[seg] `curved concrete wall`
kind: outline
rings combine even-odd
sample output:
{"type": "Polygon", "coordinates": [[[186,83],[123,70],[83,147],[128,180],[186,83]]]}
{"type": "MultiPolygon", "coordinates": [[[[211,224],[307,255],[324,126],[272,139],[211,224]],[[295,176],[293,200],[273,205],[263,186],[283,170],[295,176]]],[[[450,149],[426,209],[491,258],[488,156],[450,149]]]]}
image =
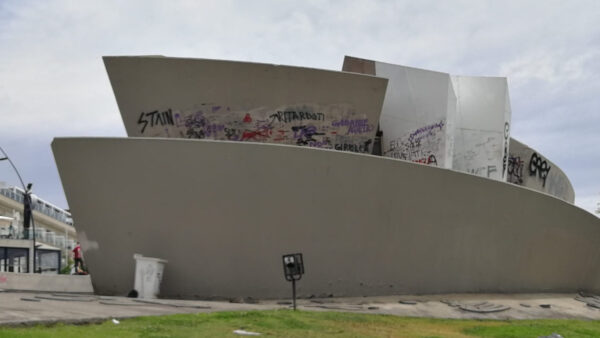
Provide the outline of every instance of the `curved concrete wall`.
{"type": "Polygon", "coordinates": [[[508,166],[507,181],[514,184],[529,188],[552,195],[571,203],[574,203],[575,195],[573,187],[570,181],[566,175],[558,166],[530,147],[512,138],[510,140],[510,153],[508,161],[508,166]]]}
{"type": "Polygon", "coordinates": [[[366,153],[371,152],[387,83],[386,79],[350,73],[275,65],[214,60],[140,56],[142,57],[105,57],[104,61],[127,132],[129,136],[168,137],[280,143],[366,153]]]}
{"type": "Polygon", "coordinates": [[[126,294],[133,286],[135,253],[167,259],[162,294],[169,297],[288,297],[291,287],[283,278],[281,254],[300,252],[304,254],[306,274],[298,284],[300,296],[331,293],[337,296],[379,295],[409,293],[488,292],[554,292],[579,290],[600,291],[600,245],[600,220],[589,213],[553,197],[513,185],[462,173],[388,158],[303,147],[219,141],[147,138],[108,139],[58,138],[51,144],[97,294],[126,294]]]}

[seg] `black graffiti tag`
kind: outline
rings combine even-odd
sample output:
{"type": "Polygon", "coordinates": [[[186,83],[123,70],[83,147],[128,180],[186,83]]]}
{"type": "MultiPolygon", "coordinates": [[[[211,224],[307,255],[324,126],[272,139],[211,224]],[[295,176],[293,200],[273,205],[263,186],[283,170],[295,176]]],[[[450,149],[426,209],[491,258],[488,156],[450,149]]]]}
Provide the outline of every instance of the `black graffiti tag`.
{"type": "Polygon", "coordinates": [[[336,144],[334,145],[334,149],[342,151],[347,151],[361,153],[368,153],[370,152],[369,147],[373,141],[372,139],[368,139],[368,140],[361,144],[354,144],[342,143],[336,144]]]}
{"type": "Polygon", "coordinates": [[[198,113],[185,117],[186,137],[191,138],[203,139],[207,136],[205,132],[205,128],[208,124],[208,120],[199,112],[198,113]]]}
{"type": "Polygon", "coordinates": [[[305,112],[301,111],[277,111],[277,112],[269,116],[272,119],[271,122],[275,121],[276,118],[278,122],[284,122],[286,123],[294,121],[312,120],[323,121],[324,119],[324,114],[322,113],[305,112]]]}
{"type": "Polygon", "coordinates": [[[507,170],[508,176],[507,180],[512,183],[519,184],[523,184],[523,162],[520,157],[516,156],[509,156],[508,162],[508,166],[507,170]]]}
{"type": "Polygon", "coordinates": [[[318,135],[324,135],[324,133],[317,132],[317,128],[314,126],[292,126],[292,130],[294,133],[294,138],[297,139],[297,145],[307,145],[311,142],[316,142],[318,141],[312,137],[318,135]]]}
{"type": "Polygon", "coordinates": [[[173,115],[171,109],[161,112],[157,111],[147,112],[142,112],[139,117],[137,121],[138,125],[142,125],[141,133],[143,134],[147,126],[154,127],[152,126],[159,125],[163,126],[166,125],[174,125],[173,115]]]}
{"type": "Polygon", "coordinates": [[[507,122],[505,122],[504,131],[504,140],[503,161],[503,166],[502,177],[504,177],[507,168],[508,152],[508,141],[510,129],[510,124],[507,122]]]}
{"type": "Polygon", "coordinates": [[[530,158],[529,169],[530,176],[534,176],[537,174],[538,177],[543,180],[543,187],[545,187],[546,179],[551,168],[548,164],[546,160],[545,160],[540,156],[534,152],[530,158]]]}

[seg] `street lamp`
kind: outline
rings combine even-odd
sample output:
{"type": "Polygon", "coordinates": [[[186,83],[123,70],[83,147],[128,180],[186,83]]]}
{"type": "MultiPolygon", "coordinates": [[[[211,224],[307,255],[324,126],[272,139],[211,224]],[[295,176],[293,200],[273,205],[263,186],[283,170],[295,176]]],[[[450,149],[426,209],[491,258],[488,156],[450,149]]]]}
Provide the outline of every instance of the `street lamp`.
{"type": "Polygon", "coordinates": [[[29,227],[31,222],[33,230],[33,234],[32,238],[33,242],[33,272],[36,273],[36,241],[35,224],[33,216],[31,198],[31,193],[32,183],[28,183],[26,187],[23,181],[19,172],[14,164],[3,149],[0,147],[3,157],[0,158],[0,161],[8,160],[8,161],[14,170],[17,175],[25,193],[24,198],[24,228],[26,228],[29,236],[29,227]]]}

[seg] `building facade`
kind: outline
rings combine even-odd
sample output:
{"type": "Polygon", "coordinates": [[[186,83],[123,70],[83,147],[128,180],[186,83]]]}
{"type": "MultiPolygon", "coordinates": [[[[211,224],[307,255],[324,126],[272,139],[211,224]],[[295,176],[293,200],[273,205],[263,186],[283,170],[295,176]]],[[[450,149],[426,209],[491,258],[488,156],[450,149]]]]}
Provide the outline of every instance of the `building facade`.
{"type": "Polygon", "coordinates": [[[566,176],[553,179],[548,175],[563,173],[540,154],[510,138],[511,111],[505,78],[465,77],[363,60],[338,72],[286,66],[153,56],[149,57],[107,57],[104,61],[127,132],[128,138],[55,138],[52,147],[65,192],[74,216],[97,293],[126,295],[133,286],[134,253],[168,260],[161,291],[166,297],[199,298],[251,296],[261,298],[285,297],[289,288],[282,276],[280,255],[302,251],[307,272],[299,286],[300,296],[331,294],[339,296],[381,295],[407,293],[600,291],[600,269],[595,262],[600,253],[595,239],[600,235],[600,220],[573,205],[566,176]],[[528,180],[517,181],[514,157],[527,158],[528,180]],[[379,138],[383,156],[372,156],[379,138]],[[551,182],[559,182],[567,188],[550,190],[551,182]]]}
{"type": "MultiPolygon", "coordinates": [[[[36,258],[36,271],[43,273],[59,273],[62,267],[67,266],[70,252],[76,241],[76,232],[69,212],[48,202],[32,194],[33,217],[35,224],[36,258]]],[[[33,227],[26,229],[23,224],[24,192],[21,188],[1,184],[0,189],[0,272],[17,272],[24,273],[33,272],[33,227]]]]}

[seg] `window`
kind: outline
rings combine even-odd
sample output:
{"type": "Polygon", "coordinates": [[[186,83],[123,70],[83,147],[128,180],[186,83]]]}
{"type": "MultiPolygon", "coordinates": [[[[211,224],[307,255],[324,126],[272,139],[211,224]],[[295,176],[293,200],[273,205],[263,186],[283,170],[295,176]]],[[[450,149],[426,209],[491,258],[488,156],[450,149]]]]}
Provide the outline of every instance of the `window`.
{"type": "Polygon", "coordinates": [[[10,272],[27,273],[29,265],[28,249],[24,248],[16,248],[0,247],[0,271],[5,272],[10,272]]]}
{"type": "Polygon", "coordinates": [[[51,273],[58,274],[60,270],[61,266],[60,261],[60,251],[42,249],[38,249],[36,252],[36,266],[38,270],[42,273],[51,273]]]}

